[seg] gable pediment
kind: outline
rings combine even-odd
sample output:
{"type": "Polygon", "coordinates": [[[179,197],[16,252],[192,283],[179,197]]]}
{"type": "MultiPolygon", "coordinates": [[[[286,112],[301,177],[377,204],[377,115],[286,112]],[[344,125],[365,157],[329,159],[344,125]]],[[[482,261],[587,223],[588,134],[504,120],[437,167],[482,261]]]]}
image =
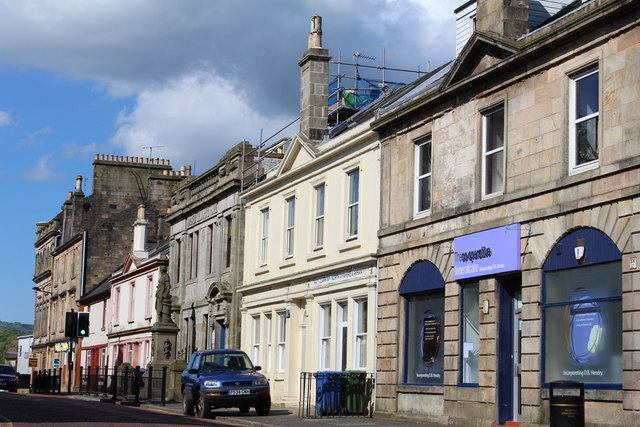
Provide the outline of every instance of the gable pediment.
{"type": "Polygon", "coordinates": [[[300,167],[316,158],[316,152],[312,144],[308,141],[300,134],[296,134],[293,138],[291,144],[284,157],[279,171],[278,176],[300,167]]]}
{"type": "Polygon", "coordinates": [[[476,32],[470,39],[458,58],[444,85],[445,87],[456,83],[469,77],[479,74],[521,50],[522,43],[502,37],[494,33],[484,32],[476,32]]]}
{"type": "Polygon", "coordinates": [[[123,267],[121,275],[124,275],[128,273],[137,269],[137,267],[136,260],[130,255],[128,255],[123,267]]]}

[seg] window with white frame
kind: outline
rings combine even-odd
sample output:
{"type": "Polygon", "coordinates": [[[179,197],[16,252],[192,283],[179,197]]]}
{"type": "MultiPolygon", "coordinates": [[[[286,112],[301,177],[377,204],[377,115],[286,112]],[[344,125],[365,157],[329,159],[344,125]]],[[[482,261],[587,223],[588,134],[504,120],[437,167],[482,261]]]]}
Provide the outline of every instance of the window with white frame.
{"type": "Polygon", "coordinates": [[[281,311],[278,315],[278,319],[277,344],[278,348],[277,361],[277,368],[278,372],[284,372],[285,368],[285,361],[286,339],[286,313],[281,311]]]}
{"type": "Polygon", "coordinates": [[[272,344],[272,340],[273,336],[272,331],[272,315],[268,313],[265,317],[266,337],[267,341],[266,356],[266,363],[265,361],[266,366],[265,368],[267,372],[271,372],[272,344]]]}
{"type": "Polygon", "coordinates": [[[368,302],[366,298],[364,299],[359,299],[355,301],[356,308],[355,312],[356,316],[355,323],[355,367],[358,369],[366,369],[367,365],[367,330],[368,308],[368,302]]]}
{"type": "Polygon", "coordinates": [[[268,249],[269,227],[269,210],[270,209],[266,208],[261,211],[261,235],[260,258],[260,265],[267,265],[268,253],[268,249]]]}
{"type": "Polygon", "coordinates": [[[323,247],[324,241],[324,227],[325,205],[325,187],[324,183],[315,187],[315,208],[314,231],[314,248],[319,248],[323,247]]]}
{"type": "Polygon", "coordinates": [[[136,290],[135,282],[131,282],[130,284],[129,293],[129,297],[128,318],[128,322],[130,323],[134,321],[135,307],[135,288],[136,290]]]}
{"type": "Polygon", "coordinates": [[[293,255],[294,245],[294,238],[295,216],[295,197],[293,196],[286,199],[287,219],[286,231],[285,248],[285,256],[289,257],[293,255]]]}
{"type": "Polygon", "coordinates": [[[483,151],[482,164],[482,196],[488,196],[497,195],[502,193],[504,189],[505,164],[504,147],[504,107],[500,106],[483,113],[482,118],[483,131],[482,136],[482,147],[483,151]]]}
{"type": "Polygon", "coordinates": [[[260,350],[260,316],[258,315],[252,317],[252,347],[253,351],[252,354],[253,364],[259,364],[260,350]]]}
{"type": "Polygon", "coordinates": [[[359,170],[355,169],[348,173],[348,201],[347,224],[347,233],[348,237],[353,237],[358,235],[358,219],[359,197],[359,170]]]}
{"type": "Polygon", "coordinates": [[[415,151],[415,198],[415,205],[414,209],[416,214],[424,214],[429,212],[431,208],[431,185],[432,163],[432,149],[431,136],[416,142],[415,151]]]}
{"type": "Polygon", "coordinates": [[[599,153],[598,139],[599,105],[599,75],[598,68],[592,68],[571,77],[570,87],[569,136],[570,145],[569,150],[571,172],[578,172],[596,167],[598,163],[599,153]]]}
{"type": "Polygon", "coordinates": [[[321,341],[320,364],[320,369],[325,370],[330,369],[331,347],[331,304],[320,305],[320,320],[321,324],[320,335],[321,341]]]}
{"type": "Polygon", "coordinates": [[[347,370],[348,332],[349,327],[348,312],[348,301],[340,301],[337,305],[338,310],[337,317],[337,334],[336,357],[337,370],[342,371],[347,370]]]}
{"type": "Polygon", "coordinates": [[[152,315],[153,297],[153,292],[154,288],[153,283],[153,276],[148,276],[146,282],[145,315],[145,319],[150,319],[152,315]]]}
{"type": "Polygon", "coordinates": [[[119,325],[120,315],[120,309],[121,291],[120,287],[117,287],[115,291],[114,306],[114,314],[113,312],[114,325],[119,325]]]}

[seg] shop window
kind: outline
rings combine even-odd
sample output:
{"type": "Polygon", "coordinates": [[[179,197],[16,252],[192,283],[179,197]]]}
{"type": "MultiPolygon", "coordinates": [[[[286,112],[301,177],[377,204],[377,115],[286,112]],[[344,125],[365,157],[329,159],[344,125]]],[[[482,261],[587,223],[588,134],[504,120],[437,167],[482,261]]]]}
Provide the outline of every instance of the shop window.
{"type": "Polygon", "coordinates": [[[622,277],[621,254],[613,242],[600,231],[593,229],[580,229],[569,234],[556,245],[543,265],[543,332],[544,336],[543,373],[543,383],[559,380],[570,380],[582,382],[594,388],[621,388],[622,377],[622,277]]]}
{"type": "Polygon", "coordinates": [[[479,332],[480,321],[479,312],[479,291],[478,282],[463,285],[461,289],[462,299],[461,303],[462,307],[461,316],[461,375],[460,382],[463,384],[478,384],[479,372],[478,368],[480,335],[479,332]]]}
{"type": "Polygon", "coordinates": [[[427,385],[441,385],[444,381],[444,347],[443,343],[444,321],[444,289],[445,283],[439,270],[435,265],[427,261],[422,261],[413,265],[406,273],[399,290],[400,295],[404,297],[406,302],[405,319],[406,324],[404,380],[404,384],[427,385]]]}

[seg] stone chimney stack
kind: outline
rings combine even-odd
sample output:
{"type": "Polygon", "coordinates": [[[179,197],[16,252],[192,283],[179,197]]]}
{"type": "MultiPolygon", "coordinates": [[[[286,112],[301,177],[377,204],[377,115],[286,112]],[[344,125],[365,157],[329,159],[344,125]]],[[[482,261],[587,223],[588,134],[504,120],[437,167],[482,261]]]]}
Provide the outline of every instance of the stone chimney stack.
{"type": "Polygon", "coordinates": [[[301,69],[300,112],[300,133],[313,142],[321,142],[327,132],[328,120],[328,93],[329,65],[330,57],[327,49],[322,48],[322,18],[318,15],[313,15],[311,19],[311,29],[308,40],[308,49],[303,54],[298,64],[301,69]]]}
{"type": "Polygon", "coordinates": [[[134,225],[133,252],[133,256],[136,258],[145,258],[148,256],[148,252],[146,249],[147,231],[147,227],[149,222],[146,218],[146,212],[145,205],[139,205],[137,213],[137,219],[134,225]]]}
{"type": "Polygon", "coordinates": [[[77,195],[83,195],[82,186],[83,179],[82,176],[78,175],[76,178],[75,193],[77,195]]]}
{"type": "Polygon", "coordinates": [[[516,39],[528,32],[528,0],[478,0],[476,14],[477,30],[493,32],[510,39],[516,39]]]}

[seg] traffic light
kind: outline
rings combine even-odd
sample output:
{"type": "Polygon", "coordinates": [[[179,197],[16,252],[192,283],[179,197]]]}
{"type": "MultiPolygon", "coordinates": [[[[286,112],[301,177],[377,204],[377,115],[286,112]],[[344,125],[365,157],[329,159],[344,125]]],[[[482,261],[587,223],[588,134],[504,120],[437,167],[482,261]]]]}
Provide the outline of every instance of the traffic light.
{"type": "Polygon", "coordinates": [[[65,325],[65,337],[72,338],[76,338],[77,326],[77,313],[72,311],[70,312],[66,312],[65,325]]]}
{"type": "Polygon", "coordinates": [[[77,318],[77,338],[83,338],[89,336],[89,313],[80,312],[82,313],[77,313],[78,317],[77,318]]]}

